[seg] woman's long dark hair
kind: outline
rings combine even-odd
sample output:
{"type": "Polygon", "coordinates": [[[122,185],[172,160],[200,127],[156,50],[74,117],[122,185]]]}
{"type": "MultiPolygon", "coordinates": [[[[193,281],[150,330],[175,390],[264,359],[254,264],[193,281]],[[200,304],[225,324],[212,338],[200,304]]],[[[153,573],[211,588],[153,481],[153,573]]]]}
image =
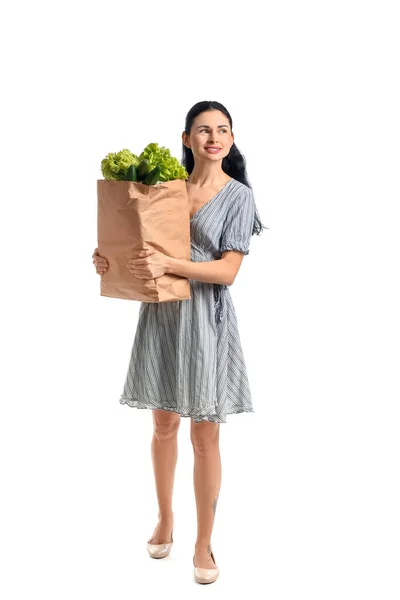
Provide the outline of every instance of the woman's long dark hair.
{"type": "MultiPolygon", "coordinates": [[[[246,168],[246,162],[245,158],[241,153],[234,142],[229,153],[222,161],[222,168],[225,173],[231,177],[252,189],[248,179],[246,168]]],[[[217,110],[221,111],[229,120],[231,130],[232,132],[232,119],[230,114],[226,108],[220,103],[216,101],[202,101],[197,103],[191,108],[187,114],[185,122],[185,133],[189,136],[194,119],[201,113],[206,111],[217,110]]],[[[193,171],[194,165],[194,158],[192,150],[182,143],[182,164],[189,174],[193,171]]],[[[262,224],[256,206],[256,211],[254,221],[252,235],[256,234],[260,235],[263,229],[270,229],[262,224]]]]}

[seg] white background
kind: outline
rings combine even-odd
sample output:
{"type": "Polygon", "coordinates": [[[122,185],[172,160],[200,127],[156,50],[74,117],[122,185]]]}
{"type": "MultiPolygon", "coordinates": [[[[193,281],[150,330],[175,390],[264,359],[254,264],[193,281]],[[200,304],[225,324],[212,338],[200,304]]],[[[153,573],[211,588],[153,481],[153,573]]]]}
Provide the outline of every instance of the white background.
{"type": "Polygon", "coordinates": [[[210,597],[326,600],[399,599],[399,358],[399,22],[394,1],[292,2],[281,0],[257,7],[256,3],[122,2],[17,3],[3,13],[1,28],[2,83],[1,184],[2,347],[1,388],[1,596],[5,599],[80,599],[185,598],[206,592],[210,597]],[[254,239],[232,289],[256,413],[231,415],[221,428],[222,484],[211,543],[221,575],[205,592],[192,578],[196,520],[192,478],[193,452],[189,437],[190,418],[181,420],[174,500],[175,526],[173,551],[167,560],[153,561],[145,548],[156,524],[157,508],[150,452],[152,413],[119,404],[138,316],[139,303],[100,297],[100,280],[90,258],[97,244],[96,187],[102,157],[126,147],[137,153],[154,140],[181,159],[181,136],[187,111],[200,100],[218,100],[231,112],[236,144],[244,155],[261,218],[270,229],[254,239]]]}

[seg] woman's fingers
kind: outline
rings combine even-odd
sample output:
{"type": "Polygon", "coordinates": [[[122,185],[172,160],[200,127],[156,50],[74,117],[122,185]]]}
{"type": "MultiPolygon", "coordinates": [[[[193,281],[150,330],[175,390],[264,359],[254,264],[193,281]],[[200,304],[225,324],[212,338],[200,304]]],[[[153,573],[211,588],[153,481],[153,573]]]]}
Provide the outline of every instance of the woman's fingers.
{"type": "Polygon", "coordinates": [[[96,267],[96,272],[100,274],[101,274],[107,271],[108,267],[96,267]]]}
{"type": "MultiPolygon", "coordinates": [[[[137,259],[130,259],[128,262],[128,267],[130,272],[142,278],[148,279],[149,277],[148,271],[142,269],[145,265],[147,258],[155,252],[155,250],[150,249],[139,252],[137,259]]],[[[93,260],[92,261],[96,268],[96,272],[99,274],[106,272],[109,267],[108,260],[104,257],[100,256],[98,252],[98,248],[96,248],[92,256],[93,260]]]]}
{"type": "Polygon", "coordinates": [[[96,248],[92,256],[93,260],[94,261],[92,261],[96,268],[96,272],[99,274],[103,274],[108,268],[109,267],[108,262],[106,258],[102,257],[98,254],[98,248],[96,248]]]}

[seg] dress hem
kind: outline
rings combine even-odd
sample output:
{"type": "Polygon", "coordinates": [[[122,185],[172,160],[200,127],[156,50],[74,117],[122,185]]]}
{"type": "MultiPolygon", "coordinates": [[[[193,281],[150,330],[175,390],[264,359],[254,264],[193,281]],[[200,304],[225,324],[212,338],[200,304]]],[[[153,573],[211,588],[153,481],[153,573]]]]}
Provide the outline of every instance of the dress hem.
{"type": "MultiPolygon", "coordinates": [[[[196,422],[200,422],[205,421],[221,423],[227,423],[227,421],[217,417],[208,416],[206,415],[202,417],[193,414],[194,411],[182,412],[175,408],[164,406],[157,406],[145,403],[141,401],[130,399],[132,398],[121,397],[119,400],[120,404],[139,409],[162,410],[169,412],[173,412],[180,415],[182,417],[191,417],[196,422]]],[[[255,413],[254,408],[236,407],[238,408],[227,412],[226,415],[244,413],[255,413]]]]}

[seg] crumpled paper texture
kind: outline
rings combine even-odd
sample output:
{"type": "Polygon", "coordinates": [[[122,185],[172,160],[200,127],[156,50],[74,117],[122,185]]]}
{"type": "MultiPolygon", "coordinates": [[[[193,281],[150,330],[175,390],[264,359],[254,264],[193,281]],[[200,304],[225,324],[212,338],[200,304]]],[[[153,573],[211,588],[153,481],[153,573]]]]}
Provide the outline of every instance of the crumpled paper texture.
{"type": "Polygon", "coordinates": [[[165,274],[158,278],[147,280],[136,278],[129,270],[127,264],[129,259],[137,258],[140,251],[147,248],[154,248],[171,257],[190,259],[190,224],[189,205],[185,180],[181,179],[173,180],[150,186],[137,182],[106,180],[97,180],[98,211],[97,216],[97,245],[99,254],[107,259],[109,266],[106,272],[100,276],[100,295],[115,298],[135,300],[143,302],[161,302],[191,299],[189,279],[173,274],[165,274]]]}

